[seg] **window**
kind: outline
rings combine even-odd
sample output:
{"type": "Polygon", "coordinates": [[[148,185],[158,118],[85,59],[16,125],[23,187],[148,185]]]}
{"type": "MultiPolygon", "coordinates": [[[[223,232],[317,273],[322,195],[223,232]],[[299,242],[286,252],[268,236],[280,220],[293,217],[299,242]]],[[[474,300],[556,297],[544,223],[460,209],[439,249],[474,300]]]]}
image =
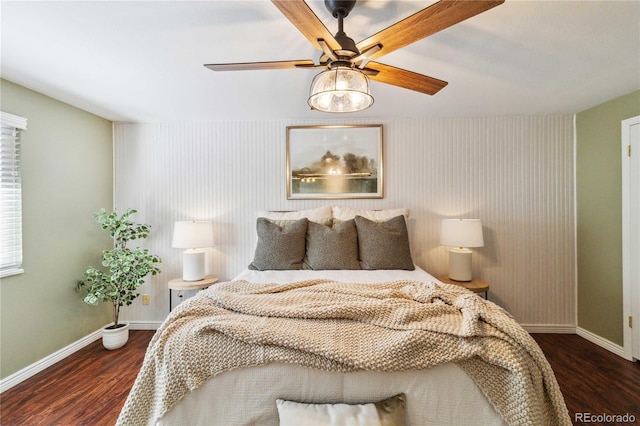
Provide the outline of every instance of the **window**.
{"type": "Polygon", "coordinates": [[[6,113],[0,111],[0,125],[1,129],[0,146],[0,277],[4,277],[22,273],[22,206],[20,160],[20,132],[26,129],[27,122],[25,118],[6,113]]]}

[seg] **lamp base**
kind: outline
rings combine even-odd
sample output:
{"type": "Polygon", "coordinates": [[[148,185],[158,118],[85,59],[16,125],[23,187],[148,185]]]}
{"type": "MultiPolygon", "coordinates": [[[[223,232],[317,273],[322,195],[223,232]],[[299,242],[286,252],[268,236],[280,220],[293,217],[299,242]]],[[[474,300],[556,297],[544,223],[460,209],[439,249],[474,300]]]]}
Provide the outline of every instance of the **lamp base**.
{"type": "Polygon", "coordinates": [[[205,251],[201,249],[191,249],[183,251],[183,281],[199,281],[205,278],[205,251]]]}
{"type": "Polygon", "coordinates": [[[466,282],[472,280],[472,254],[471,250],[463,248],[453,248],[449,250],[449,278],[453,280],[466,282]]]}

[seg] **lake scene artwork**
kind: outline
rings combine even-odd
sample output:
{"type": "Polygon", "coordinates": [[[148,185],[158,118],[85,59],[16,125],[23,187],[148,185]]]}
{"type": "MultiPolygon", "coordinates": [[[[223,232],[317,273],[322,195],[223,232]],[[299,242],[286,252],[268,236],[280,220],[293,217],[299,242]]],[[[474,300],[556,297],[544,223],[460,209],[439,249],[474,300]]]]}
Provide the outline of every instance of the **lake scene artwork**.
{"type": "Polygon", "coordinates": [[[367,125],[365,126],[291,126],[287,128],[287,195],[289,199],[322,198],[382,198],[382,125],[367,125]]]}

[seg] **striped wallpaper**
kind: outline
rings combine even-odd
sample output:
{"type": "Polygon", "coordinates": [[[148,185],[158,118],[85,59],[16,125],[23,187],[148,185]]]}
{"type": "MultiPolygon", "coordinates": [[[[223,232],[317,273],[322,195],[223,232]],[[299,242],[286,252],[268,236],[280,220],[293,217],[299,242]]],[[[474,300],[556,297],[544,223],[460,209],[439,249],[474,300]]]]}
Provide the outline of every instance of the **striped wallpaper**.
{"type": "Polygon", "coordinates": [[[451,217],[481,218],[486,245],[473,251],[474,276],[490,282],[490,299],[508,309],[521,324],[536,326],[574,326],[576,322],[573,118],[569,115],[470,118],[235,122],[177,123],[115,123],[114,128],[115,164],[115,205],[121,212],[130,207],[140,210],[135,219],[152,225],[152,235],[144,244],[164,259],[161,275],[151,278],[141,290],[151,296],[151,305],[143,306],[140,298],[123,313],[127,320],[153,324],[165,319],[169,308],[167,281],[181,276],[181,249],[170,248],[174,220],[214,220],[216,245],[207,255],[207,270],[223,279],[231,279],[246,267],[252,258],[255,241],[255,217],[258,210],[297,210],[332,204],[374,209],[408,207],[411,211],[409,226],[412,252],[416,263],[434,275],[447,273],[447,249],[438,244],[440,219],[451,217]],[[383,199],[355,200],[286,200],[285,179],[285,152],[286,126],[313,124],[384,124],[385,195],[383,199]]]}

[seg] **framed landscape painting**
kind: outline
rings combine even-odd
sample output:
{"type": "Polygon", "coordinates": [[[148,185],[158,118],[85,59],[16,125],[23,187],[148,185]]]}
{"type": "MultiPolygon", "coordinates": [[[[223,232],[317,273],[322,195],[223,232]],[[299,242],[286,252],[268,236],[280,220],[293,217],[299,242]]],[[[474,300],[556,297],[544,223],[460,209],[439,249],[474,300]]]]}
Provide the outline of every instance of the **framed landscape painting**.
{"type": "Polygon", "coordinates": [[[351,198],[383,198],[383,154],[382,125],[338,125],[334,126],[287,126],[286,167],[287,179],[286,186],[288,199],[328,199],[351,198]]]}

